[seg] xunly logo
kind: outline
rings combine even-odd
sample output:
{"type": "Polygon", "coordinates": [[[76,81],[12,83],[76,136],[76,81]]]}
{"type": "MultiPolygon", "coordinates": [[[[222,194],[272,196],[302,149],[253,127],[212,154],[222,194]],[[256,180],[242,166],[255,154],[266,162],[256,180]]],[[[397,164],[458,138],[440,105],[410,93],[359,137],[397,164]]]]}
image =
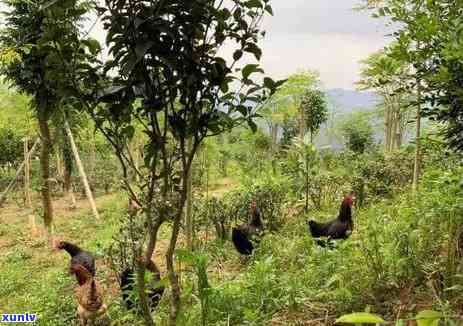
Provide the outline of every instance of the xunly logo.
{"type": "Polygon", "coordinates": [[[35,313],[28,313],[10,314],[4,313],[6,314],[0,314],[1,320],[0,318],[0,323],[32,323],[36,321],[37,319],[37,314],[35,313]]]}

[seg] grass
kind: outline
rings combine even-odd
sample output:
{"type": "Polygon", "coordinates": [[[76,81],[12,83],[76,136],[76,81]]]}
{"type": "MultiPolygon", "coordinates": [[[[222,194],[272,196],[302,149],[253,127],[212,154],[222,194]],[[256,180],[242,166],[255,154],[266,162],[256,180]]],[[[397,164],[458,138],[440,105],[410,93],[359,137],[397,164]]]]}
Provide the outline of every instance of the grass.
{"type": "MultiPolygon", "coordinates": [[[[75,281],[68,273],[69,263],[69,258],[65,252],[53,252],[49,243],[42,237],[35,238],[31,236],[31,232],[25,214],[12,216],[7,213],[9,209],[16,212],[16,208],[7,208],[2,210],[2,220],[0,226],[0,249],[3,253],[0,257],[0,307],[0,313],[38,312],[40,316],[37,325],[68,325],[74,321],[75,307],[73,292],[75,281]]],[[[83,208],[76,211],[63,213],[61,206],[64,202],[55,202],[58,213],[55,217],[55,232],[58,236],[62,236],[93,252],[100,258],[105,244],[109,242],[117,227],[116,222],[116,212],[121,209],[119,204],[118,196],[112,196],[101,197],[98,201],[103,222],[95,223],[93,215],[83,202],[83,208]]],[[[103,269],[98,272],[98,277],[104,276],[108,271],[103,269]]],[[[99,259],[96,265],[101,265],[103,260],[99,259]]]]}
{"type": "MultiPolygon", "coordinates": [[[[356,230],[350,240],[338,243],[336,251],[317,247],[307,231],[306,215],[287,216],[285,225],[276,233],[266,235],[252,258],[245,264],[240,264],[240,258],[229,241],[223,243],[210,238],[202,242],[196,253],[207,258],[207,275],[210,287],[207,291],[206,310],[208,325],[310,325],[332,325],[334,319],[343,313],[368,309],[392,320],[397,315],[412,315],[421,309],[441,309],[450,314],[457,312],[455,303],[435,298],[424,279],[418,280],[417,275],[422,274],[423,264],[434,263],[434,258],[426,250],[437,247],[446,234],[429,236],[431,225],[419,222],[421,212],[426,211],[434,214],[430,207],[441,209],[438,202],[432,203],[431,198],[443,198],[434,193],[424,193],[422,202],[411,201],[407,194],[399,195],[396,199],[380,201],[356,214],[356,230]],[[381,271],[375,271],[376,260],[384,265],[381,271]],[[403,253],[404,248],[411,252],[403,253]]],[[[69,258],[65,252],[53,252],[47,242],[40,238],[31,237],[27,221],[27,212],[10,207],[2,211],[0,227],[0,312],[39,312],[38,325],[71,325],[75,323],[75,304],[73,296],[74,279],[68,274],[69,258]]],[[[97,201],[102,221],[96,222],[84,202],[79,202],[79,209],[73,212],[65,211],[63,202],[57,201],[56,233],[97,254],[97,277],[107,289],[106,301],[109,305],[109,314],[113,325],[141,325],[141,321],[120,307],[116,282],[104,260],[104,250],[111,242],[112,236],[118,232],[118,218],[124,212],[124,195],[101,196],[97,201]]],[[[201,325],[201,299],[198,289],[200,275],[187,263],[180,263],[176,266],[181,270],[183,308],[177,325],[201,325]]],[[[168,230],[167,224],[162,230],[155,257],[161,271],[165,271],[163,258],[168,230]]],[[[159,325],[166,325],[168,310],[168,297],[164,296],[155,318],[159,325]]],[[[336,207],[320,212],[312,212],[310,217],[321,219],[335,214],[336,207]]],[[[185,246],[181,237],[179,247],[185,246]]]]}

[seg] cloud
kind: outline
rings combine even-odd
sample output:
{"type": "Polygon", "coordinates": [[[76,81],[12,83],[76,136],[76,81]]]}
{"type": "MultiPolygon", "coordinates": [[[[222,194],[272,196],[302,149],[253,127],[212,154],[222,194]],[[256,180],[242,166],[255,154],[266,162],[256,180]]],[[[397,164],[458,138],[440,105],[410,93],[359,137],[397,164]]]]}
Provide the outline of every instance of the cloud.
{"type": "MultiPolygon", "coordinates": [[[[381,20],[371,18],[369,13],[356,11],[352,9],[360,0],[271,0],[275,15],[265,19],[263,26],[268,33],[261,44],[263,52],[262,64],[267,74],[277,78],[283,78],[301,69],[310,69],[319,71],[322,82],[327,88],[336,88],[355,89],[354,83],[358,80],[360,66],[359,61],[365,58],[370,54],[384,47],[388,41],[384,36],[389,33],[381,20]]],[[[105,33],[102,28],[101,24],[97,24],[92,31],[92,35],[100,41],[104,41],[105,33]]],[[[227,48],[223,51],[225,57],[231,57],[231,49],[227,48]]]]}
{"type": "Polygon", "coordinates": [[[356,11],[352,9],[359,2],[354,0],[309,0],[273,0],[272,4],[275,15],[266,19],[264,25],[268,33],[262,44],[264,52],[263,65],[267,73],[279,78],[284,77],[300,69],[311,69],[318,70],[323,84],[328,88],[340,88],[353,89],[358,78],[360,66],[358,62],[370,54],[384,47],[388,41],[385,37],[388,32],[383,21],[371,18],[369,13],[356,11]]]}

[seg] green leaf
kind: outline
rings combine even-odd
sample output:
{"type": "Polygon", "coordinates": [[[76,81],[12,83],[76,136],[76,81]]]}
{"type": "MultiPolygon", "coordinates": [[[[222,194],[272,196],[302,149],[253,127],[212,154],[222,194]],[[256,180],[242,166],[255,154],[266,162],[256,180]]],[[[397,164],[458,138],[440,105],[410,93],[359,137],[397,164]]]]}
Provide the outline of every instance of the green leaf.
{"type": "Polygon", "coordinates": [[[220,86],[220,90],[224,93],[227,93],[229,90],[228,82],[227,80],[223,80],[220,86]]]}
{"type": "Polygon", "coordinates": [[[247,108],[243,105],[238,105],[236,108],[236,110],[242,114],[244,116],[246,116],[248,112],[247,113],[247,108]]]}
{"type": "Polygon", "coordinates": [[[138,58],[143,58],[148,50],[152,47],[154,43],[152,42],[146,42],[142,43],[138,43],[136,46],[135,51],[138,58]]]}
{"type": "Polygon", "coordinates": [[[245,5],[248,8],[259,8],[263,5],[261,5],[261,1],[259,0],[250,0],[246,2],[245,5]]]}
{"type": "Polygon", "coordinates": [[[61,0],[52,0],[48,2],[43,4],[40,6],[40,10],[44,10],[52,6],[61,0]]]}
{"type": "Polygon", "coordinates": [[[398,319],[395,325],[396,326],[406,326],[406,321],[402,319],[398,319]]]}
{"type": "Polygon", "coordinates": [[[251,129],[254,134],[257,130],[257,126],[255,122],[251,119],[248,119],[247,121],[248,125],[251,129]]]}
{"type": "Polygon", "coordinates": [[[361,313],[355,313],[344,315],[339,318],[334,322],[338,323],[357,324],[363,323],[370,324],[383,324],[387,323],[378,315],[364,312],[359,312],[361,313]]]}
{"type": "Polygon", "coordinates": [[[418,313],[415,318],[418,326],[438,326],[439,321],[445,316],[440,312],[429,310],[425,310],[418,313]]]}
{"type": "Polygon", "coordinates": [[[259,68],[260,67],[256,64],[247,64],[242,70],[242,74],[244,79],[248,79],[249,76],[253,73],[259,72],[263,73],[263,70],[259,68]]]}
{"type": "Polygon", "coordinates": [[[253,43],[249,43],[244,49],[244,51],[254,54],[257,60],[260,60],[262,55],[262,51],[257,45],[253,43]]]}
{"type": "Polygon", "coordinates": [[[265,9],[269,14],[273,16],[274,15],[272,7],[270,5],[266,5],[265,8],[265,9]]]}
{"type": "Polygon", "coordinates": [[[91,38],[89,38],[82,41],[83,44],[86,45],[91,54],[95,55],[99,53],[101,51],[101,47],[99,42],[95,39],[91,38]]]}
{"type": "Polygon", "coordinates": [[[269,89],[271,90],[274,89],[275,85],[275,83],[272,78],[268,77],[265,77],[264,80],[264,86],[269,89]]]}
{"type": "Polygon", "coordinates": [[[29,55],[31,51],[33,46],[30,44],[26,44],[23,46],[19,48],[25,53],[23,54],[29,55]]]}
{"type": "Polygon", "coordinates": [[[122,131],[123,135],[124,133],[128,139],[132,139],[134,135],[135,131],[134,127],[132,126],[129,126],[125,127],[122,131]]]}
{"type": "Polygon", "coordinates": [[[236,50],[233,55],[233,59],[236,61],[237,61],[242,57],[243,53],[244,52],[240,50],[236,50]]]}

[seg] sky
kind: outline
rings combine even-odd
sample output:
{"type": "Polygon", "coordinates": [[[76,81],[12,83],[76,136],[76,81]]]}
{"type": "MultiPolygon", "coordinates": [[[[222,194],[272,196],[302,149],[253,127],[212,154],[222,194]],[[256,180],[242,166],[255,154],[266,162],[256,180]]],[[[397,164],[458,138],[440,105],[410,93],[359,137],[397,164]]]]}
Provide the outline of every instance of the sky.
{"type": "Polygon", "coordinates": [[[359,79],[360,61],[372,53],[383,48],[387,43],[387,31],[382,21],[372,18],[368,12],[362,12],[351,10],[354,6],[359,4],[359,0],[271,0],[275,15],[265,20],[265,27],[267,34],[262,44],[263,48],[263,65],[265,72],[277,78],[285,78],[289,73],[304,69],[313,69],[319,71],[322,84],[327,88],[334,88],[355,89],[355,82],[359,79]]]}
{"type": "MultiPolygon", "coordinates": [[[[267,75],[277,79],[285,78],[292,73],[302,70],[309,69],[318,71],[323,85],[327,89],[334,88],[355,89],[355,82],[359,80],[360,61],[372,53],[383,48],[387,43],[387,31],[382,21],[370,17],[368,12],[361,12],[352,10],[361,0],[271,0],[275,16],[268,16],[264,22],[264,29],[268,32],[261,44],[263,50],[262,65],[267,75]]],[[[91,31],[92,36],[103,42],[105,37],[101,24],[97,24],[91,31]]]]}
{"type": "MultiPolygon", "coordinates": [[[[264,28],[267,32],[265,37],[261,44],[263,50],[262,65],[266,74],[277,79],[285,78],[292,73],[302,70],[309,69],[318,71],[323,87],[329,89],[334,88],[355,89],[355,82],[359,80],[360,61],[372,53],[383,48],[387,44],[386,29],[380,20],[372,18],[368,12],[361,12],[352,10],[361,0],[271,0],[275,16],[268,16],[264,22],[264,28]]],[[[92,31],[93,36],[101,41],[105,41],[101,25],[97,25],[92,31]]]]}

